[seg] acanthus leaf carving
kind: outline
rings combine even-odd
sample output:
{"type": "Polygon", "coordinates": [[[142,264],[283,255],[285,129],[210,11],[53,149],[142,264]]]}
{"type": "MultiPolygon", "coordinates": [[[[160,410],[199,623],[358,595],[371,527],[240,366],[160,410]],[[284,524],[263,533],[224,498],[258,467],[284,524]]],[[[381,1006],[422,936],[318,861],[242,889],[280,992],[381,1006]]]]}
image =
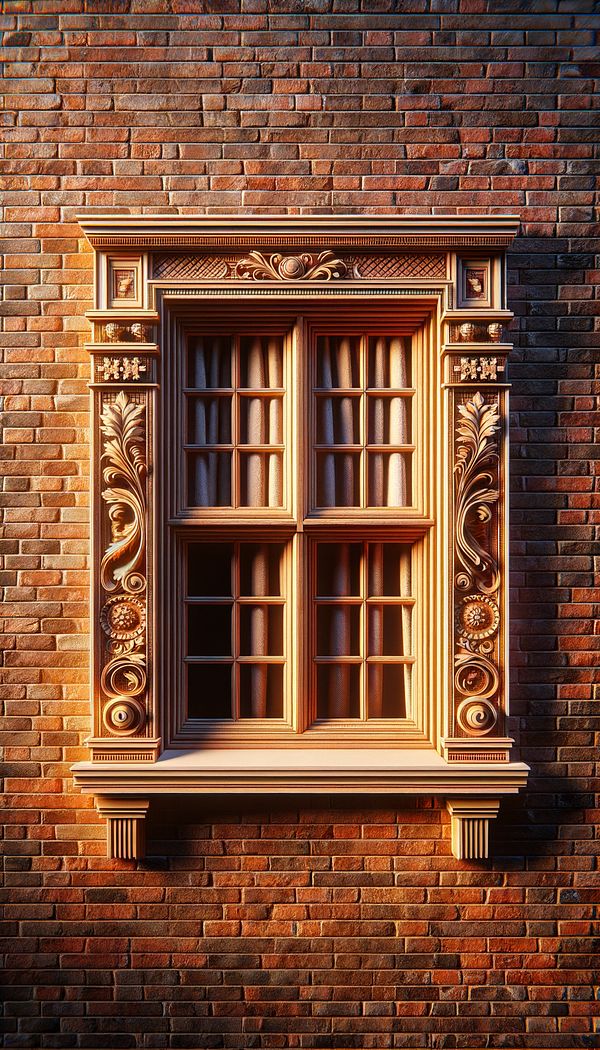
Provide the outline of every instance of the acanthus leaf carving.
{"type": "Polygon", "coordinates": [[[458,437],[455,470],[457,480],[456,497],[456,553],[465,571],[456,582],[459,588],[465,591],[473,580],[483,594],[494,594],[498,589],[500,580],[497,563],[491,552],[485,548],[474,533],[474,524],[479,523],[484,524],[490,521],[491,515],[490,507],[498,501],[499,493],[497,480],[498,446],[494,436],[499,429],[499,417],[497,400],[487,404],[480,392],[476,392],[466,403],[458,405],[459,419],[457,429],[458,437]]]}
{"type": "Polygon", "coordinates": [[[456,721],[462,732],[469,736],[485,735],[493,730],[499,720],[495,703],[500,689],[500,677],[497,661],[497,637],[501,621],[498,597],[501,581],[494,538],[499,497],[499,456],[498,433],[500,426],[498,397],[488,400],[477,390],[466,402],[457,404],[455,482],[455,556],[458,570],[455,577],[455,615],[457,646],[455,656],[454,686],[457,697],[456,721]]]}
{"type": "Polygon", "coordinates": [[[124,391],[120,391],[114,400],[105,403],[101,416],[101,430],[106,438],[101,459],[104,463],[102,499],[107,503],[111,530],[111,540],[102,558],[100,575],[101,583],[106,591],[112,592],[120,585],[127,591],[135,593],[145,588],[145,578],[138,571],[143,564],[145,556],[145,486],[146,468],[144,423],[145,419],[145,406],[131,401],[124,391]]]}
{"type": "Polygon", "coordinates": [[[342,278],[347,276],[349,271],[345,262],[335,256],[331,250],[322,252],[317,256],[307,253],[285,256],[277,252],[267,257],[258,251],[250,251],[248,257],[237,262],[236,271],[237,276],[256,281],[269,280],[289,281],[302,280],[323,280],[328,281],[334,278],[342,278]]]}

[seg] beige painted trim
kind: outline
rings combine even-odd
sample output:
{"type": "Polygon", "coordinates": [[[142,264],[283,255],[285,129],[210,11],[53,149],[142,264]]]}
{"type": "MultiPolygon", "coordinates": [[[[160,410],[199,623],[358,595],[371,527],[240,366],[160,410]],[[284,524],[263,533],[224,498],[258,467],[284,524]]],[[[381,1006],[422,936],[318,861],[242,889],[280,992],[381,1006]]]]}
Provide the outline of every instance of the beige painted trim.
{"type": "MultiPolygon", "coordinates": [[[[489,819],[500,795],[517,791],[526,781],[528,766],[510,760],[511,741],[505,734],[508,693],[506,666],[507,610],[507,387],[505,367],[511,347],[501,334],[514,315],[507,309],[504,253],[519,229],[517,215],[239,216],[81,215],[79,223],[95,251],[95,303],[87,315],[95,331],[90,344],[94,414],[94,608],[93,733],[88,742],[92,760],[74,766],[75,784],[100,796],[99,809],[109,819],[109,855],[134,858],[143,852],[141,821],[149,800],[129,796],[164,792],[325,791],[467,795],[450,801],[455,855],[471,860],[486,854],[489,819]],[[154,582],[164,560],[154,529],[172,498],[168,490],[158,505],[152,483],[162,438],[157,410],[163,354],[171,351],[199,304],[204,311],[223,301],[228,311],[248,306],[303,313],[302,302],[324,311],[341,297],[356,314],[359,302],[366,318],[385,314],[413,337],[423,380],[414,399],[419,405],[415,460],[422,481],[415,507],[394,515],[385,510],[361,520],[369,535],[393,529],[407,541],[420,538],[418,558],[427,584],[414,626],[422,643],[415,717],[378,727],[368,741],[369,728],[309,726],[304,711],[287,712],[288,727],[260,724],[220,730],[203,742],[187,732],[177,742],[184,750],[161,750],[161,727],[173,741],[171,701],[159,695],[156,663],[164,653],[152,649],[158,621],[154,582]],[[455,508],[471,506],[455,481],[460,457],[472,454],[459,429],[464,408],[487,435],[491,458],[474,464],[474,498],[491,510],[487,535],[489,566],[483,574],[469,562],[469,529],[456,520],[455,508]],[[125,572],[118,556],[124,508],[111,518],[107,511],[117,501],[105,472],[112,454],[106,428],[124,447],[126,504],[136,507],[144,543],[125,572]],[[465,268],[485,270],[485,296],[465,294],[465,268]],[[119,267],[135,269],[134,293],[123,298],[111,275],[119,267]],[[169,272],[196,274],[192,277],[153,277],[153,252],[166,259],[169,272]],[[144,463],[140,482],[129,476],[127,461],[144,463]],[[135,413],[136,432],[124,430],[124,415],[135,413]],[[463,594],[457,586],[457,567],[468,582],[463,594]],[[422,252],[438,253],[433,271],[422,252]],[[458,551],[459,535],[466,548],[466,565],[458,551]],[[424,660],[424,639],[435,642],[424,660]],[[455,659],[465,671],[456,679],[455,659]],[[135,813],[122,807],[138,802],[135,813]]],[[[284,532],[341,530],[358,516],[323,513],[318,521],[302,517],[289,489],[288,508],[271,527],[284,532]]],[[[212,512],[168,520],[167,527],[206,529],[260,527],[261,515],[212,512]]],[[[307,407],[299,390],[294,409],[297,431],[307,407]]],[[[159,679],[173,698],[172,673],[159,679]]],[[[295,669],[301,692],[304,671],[295,669]]]]}

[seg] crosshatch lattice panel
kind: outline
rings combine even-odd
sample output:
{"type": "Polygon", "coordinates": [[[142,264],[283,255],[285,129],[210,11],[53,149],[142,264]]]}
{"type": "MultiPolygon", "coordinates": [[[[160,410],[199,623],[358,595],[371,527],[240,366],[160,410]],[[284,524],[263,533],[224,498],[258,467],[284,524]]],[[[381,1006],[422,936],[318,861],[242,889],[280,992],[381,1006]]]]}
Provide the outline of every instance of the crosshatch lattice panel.
{"type": "MultiPolygon", "coordinates": [[[[356,254],[344,257],[347,278],[382,279],[416,278],[429,279],[443,279],[446,274],[446,256],[442,254],[422,254],[414,253],[382,255],[384,254],[356,254]]],[[[205,254],[168,254],[157,254],[153,259],[152,273],[154,279],[181,280],[201,280],[240,279],[243,275],[236,270],[236,264],[241,261],[242,256],[205,254]]]]}

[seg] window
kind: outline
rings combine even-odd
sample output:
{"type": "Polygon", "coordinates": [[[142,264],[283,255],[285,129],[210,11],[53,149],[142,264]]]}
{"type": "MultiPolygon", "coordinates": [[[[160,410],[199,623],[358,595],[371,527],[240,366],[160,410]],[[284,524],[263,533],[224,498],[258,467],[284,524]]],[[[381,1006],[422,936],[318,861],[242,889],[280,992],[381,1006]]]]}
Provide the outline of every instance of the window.
{"type": "Polygon", "coordinates": [[[505,480],[507,312],[503,254],[517,227],[513,217],[246,219],[101,216],[81,220],[97,255],[93,342],[94,484],[93,728],[90,761],[75,766],[76,783],[96,794],[108,821],[111,854],[138,855],[148,795],[157,791],[426,791],[448,798],[456,855],[485,854],[488,824],[503,793],[519,789],[528,770],[509,758],[511,743],[503,728],[507,709],[505,480]]]}
{"type": "MultiPolygon", "coordinates": [[[[422,533],[431,525],[423,521],[423,481],[415,444],[423,381],[426,374],[401,314],[365,323],[364,312],[336,306],[304,312],[241,310],[222,303],[182,322],[164,365],[165,410],[164,431],[172,436],[166,472],[173,480],[163,544],[170,564],[164,579],[167,592],[181,596],[174,610],[178,673],[164,689],[179,699],[171,743],[206,738],[252,745],[259,723],[270,738],[304,734],[334,738],[350,734],[400,731],[414,715],[413,686],[414,532],[417,515],[422,533]]],[[[423,455],[431,459],[430,436],[423,435],[423,455]]]]}

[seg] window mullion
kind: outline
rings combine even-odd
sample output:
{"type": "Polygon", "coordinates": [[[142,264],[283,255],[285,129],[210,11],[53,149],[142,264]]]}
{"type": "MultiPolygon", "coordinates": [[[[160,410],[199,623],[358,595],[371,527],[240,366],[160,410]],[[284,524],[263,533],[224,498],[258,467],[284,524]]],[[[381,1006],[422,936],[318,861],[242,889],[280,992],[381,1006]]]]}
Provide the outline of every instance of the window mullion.
{"type": "Polygon", "coordinates": [[[288,700],[291,725],[295,733],[302,733],[309,723],[310,670],[305,667],[307,653],[311,651],[310,634],[312,593],[306,591],[306,538],[303,531],[303,523],[307,507],[308,486],[312,480],[310,474],[312,425],[305,422],[311,419],[312,399],[309,385],[312,371],[311,352],[308,327],[304,317],[298,316],[289,340],[287,384],[288,390],[288,481],[290,506],[296,520],[296,533],[288,546],[289,570],[287,575],[288,591],[286,598],[288,613],[287,647],[289,695],[288,700]]]}

